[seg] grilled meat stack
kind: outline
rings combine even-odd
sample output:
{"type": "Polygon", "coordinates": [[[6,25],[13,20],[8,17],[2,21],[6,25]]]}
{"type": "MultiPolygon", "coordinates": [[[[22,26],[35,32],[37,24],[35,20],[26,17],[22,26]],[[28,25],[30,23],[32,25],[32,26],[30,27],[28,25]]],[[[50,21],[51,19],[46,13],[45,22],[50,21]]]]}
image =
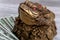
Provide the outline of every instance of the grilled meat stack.
{"type": "Polygon", "coordinates": [[[44,6],[42,6],[42,5],[38,3],[34,3],[30,1],[25,1],[25,2],[20,4],[18,10],[18,12],[19,14],[17,18],[16,16],[14,28],[12,31],[19,39],[20,40],[53,40],[54,36],[57,34],[56,29],[57,31],[56,27],[54,19],[55,19],[55,14],[44,6]]]}

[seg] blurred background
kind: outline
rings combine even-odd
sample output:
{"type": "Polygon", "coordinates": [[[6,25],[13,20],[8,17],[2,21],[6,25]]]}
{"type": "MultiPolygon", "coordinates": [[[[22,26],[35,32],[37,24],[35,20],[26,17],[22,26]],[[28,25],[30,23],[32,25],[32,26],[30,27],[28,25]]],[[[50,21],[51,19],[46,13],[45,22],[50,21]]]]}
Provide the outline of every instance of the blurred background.
{"type": "MultiPolygon", "coordinates": [[[[8,16],[12,14],[17,14],[18,12],[18,6],[20,3],[26,1],[24,0],[0,0],[0,16],[3,16],[1,15],[5,16],[7,13],[8,16]]],[[[31,1],[40,3],[46,6],[53,7],[54,7],[52,10],[56,12],[56,10],[58,10],[59,9],[60,10],[60,8],[59,8],[60,6],[60,0],[31,0],[31,1]],[[57,8],[55,9],[56,6],[57,8]]]]}
{"type": "MultiPolygon", "coordinates": [[[[42,4],[50,6],[60,6],[59,3],[60,5],[60,0],[32,0],[30,1],[37,2],[42,3],[42,4]]],[[[14,4],[15,5],[20,3],[26,0],[0,0],[0,3],[4,4],[2,3],[7,4],[14,4]]]]}
{"type": "MultiPolygon", "coordinates": [[[[17,16],[18,14],[18,7],[20,3],[26,1],[24,0],[0,0],[0,19],[2,17],[13,16],[17,16]]],[[[56,17],[55,19],[57,27],[57,33],[58,31],[57,35],[54,40],[60,40],[60,24],[59,26],[60,22],[60,0],[30,0],[33,2],[37,2],[43,5],[47,6],[47,8],[55,13],[56,17]]]]}

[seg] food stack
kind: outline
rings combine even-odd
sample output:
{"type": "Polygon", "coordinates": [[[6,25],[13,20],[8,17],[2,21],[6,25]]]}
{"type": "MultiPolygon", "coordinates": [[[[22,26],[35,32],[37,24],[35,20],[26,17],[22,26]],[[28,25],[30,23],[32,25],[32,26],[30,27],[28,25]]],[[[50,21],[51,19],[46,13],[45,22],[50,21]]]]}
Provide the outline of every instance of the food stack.
{"type": "Polygon", "coordinates": [[[25,1],[25,2],[20,4],[18,10],[18,12],[19,14],[17,18],[16,16],[14,28],[12,32],[20,39],[18,40],[53,40],[53,39],[57,32],[56,31],[56,27],[54,19],[55,19],[55,14],[44,6],[38,3],[34,3],[30,1],[25,1]]]}

